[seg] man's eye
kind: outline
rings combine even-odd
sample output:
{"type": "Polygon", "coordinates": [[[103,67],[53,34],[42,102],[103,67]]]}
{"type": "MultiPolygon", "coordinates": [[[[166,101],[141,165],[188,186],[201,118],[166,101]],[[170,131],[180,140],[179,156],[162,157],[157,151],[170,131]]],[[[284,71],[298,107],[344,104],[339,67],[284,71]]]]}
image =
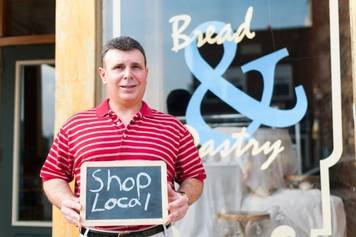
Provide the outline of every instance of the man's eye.
{"type": "Polygon", "coordinates": [[[125,69],[124,68],[124,66],[120,65],[118,65],[114,67],[114,69],[121,70],[125,69]]]}

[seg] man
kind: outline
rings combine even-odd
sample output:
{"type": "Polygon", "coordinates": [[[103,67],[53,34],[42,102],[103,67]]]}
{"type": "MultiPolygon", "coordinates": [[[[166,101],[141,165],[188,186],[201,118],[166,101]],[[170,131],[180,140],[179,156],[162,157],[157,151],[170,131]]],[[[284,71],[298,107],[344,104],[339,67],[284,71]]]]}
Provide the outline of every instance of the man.
{"type": "Polygon", "coordinates": [[[167,226],[124,226],[98,227],[88,232],[88,228],[82,227],[79,212],[82,207],[79,201],[80,185],[80,168],[83,163],[90,161],[141,160],[163,160],[167,165],[168,195],[168,224],[177,221],[185,215],[190,204],[197,200],[201,194],[205,177],[205,172],[191,136],[186,128],[174,117],[151,109],[143,100],[147,80],[148,70],[146,66],[146,58],[144,50],[137,41],[129,37],[122,36],[113,39],[104,46],[102,53],[102,65],[99,69],[99,74],[106,87],[108,99],[97,107],[74,115],[63,125],[53,143],[40,174],[43,180],[44,191],[51,202],[60,209],[65,218],[71,223],[81,227],[81,231],[89,236],[117,236],[117,233],[125,232],[127,237],[132,236],[165,236],[167,226]],[[69,189],[68,182],[75,179],[75,188],[74,193],[69,189]],[[172,186],[174,182],[180,183],[179,189],[175,192],[172,186]]]}

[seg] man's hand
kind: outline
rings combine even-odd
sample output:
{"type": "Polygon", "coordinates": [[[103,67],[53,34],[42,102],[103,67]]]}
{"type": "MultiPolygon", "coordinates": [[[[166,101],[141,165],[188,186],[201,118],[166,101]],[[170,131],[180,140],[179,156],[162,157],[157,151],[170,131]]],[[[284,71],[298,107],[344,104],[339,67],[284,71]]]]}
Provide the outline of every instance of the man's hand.
{"type": "Polygon", "coordinates": [[[168,221],[169,223],[178,221],[179,220],[184,217],[189,207],[189,200],[187,196],[187,195],[174,191],[170,185],[168,185],[168,212],[169,210],[168,221]]]}
{"type": "Polygon", "coordinates": [[[61,212],[69,223],[74,224],[79,227],[81,227],[80,218],[80,214],[81,206],[79,198],[75,197],[68,184],[65,180],[59,179],[52,179],[44,182],[43,187],[46,194],[51,203],[57,207],[61,212]]]}
{"type": "Polygon", "coordinates": [[[73,198],[68,198],[63,200],[60,207],[60,210],[67,221],[79,227],[81,227],[80,214],[81,206],[79,198],[71,197],[73,198]]]}

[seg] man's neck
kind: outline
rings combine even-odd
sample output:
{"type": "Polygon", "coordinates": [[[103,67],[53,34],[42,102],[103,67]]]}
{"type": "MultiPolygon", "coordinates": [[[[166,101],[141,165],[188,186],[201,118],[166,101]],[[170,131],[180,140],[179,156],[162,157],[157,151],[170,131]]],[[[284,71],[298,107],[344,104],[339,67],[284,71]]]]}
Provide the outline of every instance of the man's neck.
{"type": "Polygon", "coordinates": [[[132,119],[140,110],[142,105],[142,100],[140,103],[132,104],[124,104],[116,103],[112,100],[109,100],[109,105],[111,109],[122,121],[125,125],[129,124],[132,119]]]}

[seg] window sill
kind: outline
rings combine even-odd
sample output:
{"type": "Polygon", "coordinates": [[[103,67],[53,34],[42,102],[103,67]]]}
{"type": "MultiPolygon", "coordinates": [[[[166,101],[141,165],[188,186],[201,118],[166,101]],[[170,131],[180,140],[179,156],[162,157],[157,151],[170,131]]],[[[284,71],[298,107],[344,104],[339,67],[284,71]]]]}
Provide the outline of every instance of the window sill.
{"type": "Polygon", "coordinates": [[[0,37],[0,47],[4,46],[19,45],[41,44],[51,43],[55,43],[55,34],[48,34],[44,35],[38,35],[22,36],[4,37],[0,37]]]}

